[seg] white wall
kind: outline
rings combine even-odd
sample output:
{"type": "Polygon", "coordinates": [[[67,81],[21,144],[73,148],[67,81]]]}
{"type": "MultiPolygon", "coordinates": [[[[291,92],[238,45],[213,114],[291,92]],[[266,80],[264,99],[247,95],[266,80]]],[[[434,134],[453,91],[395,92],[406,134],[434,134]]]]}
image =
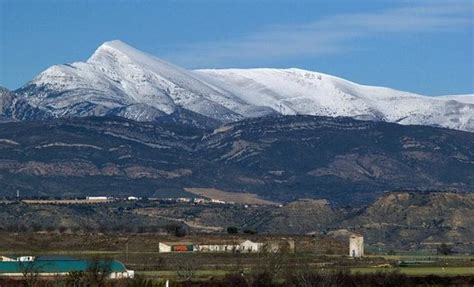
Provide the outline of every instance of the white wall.
{"type": "Polygon", "coordinates": [[[160,242],[158,248],[158,252],[161,253],[167,253],[171,252],[171,246],[160,242]]]}
{"type": "Polygon", "coordinates": [[[349,256],[354,257],[360,258],[360,257],[364,256],[364,241],[362,236],[352,236],[350,237],[349,248],[349,256]]]}

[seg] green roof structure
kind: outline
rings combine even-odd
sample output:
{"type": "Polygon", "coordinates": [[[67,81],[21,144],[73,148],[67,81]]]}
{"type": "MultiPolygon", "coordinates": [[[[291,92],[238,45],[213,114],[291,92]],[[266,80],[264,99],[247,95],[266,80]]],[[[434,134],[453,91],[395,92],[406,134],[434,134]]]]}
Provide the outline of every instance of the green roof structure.
{"type": "Polygon", "coordinates": [[[111,272],[116,272],[118,273],[127,271],[123,263],[117,260],[107,261],[102,260],[97,262],[87,261],[89,260],[71,259],[47,259],[47,260],[39,258],[39,259],[32,261],[14,261],[0,262],[0,275],[6,273],[10,274],[17,273],[21,273],[26,270],[33,270],[38,273],[61,273],[78,272],[82,271],[85,272],[90,269],[96,264],[103,268],[106,267],[111,272]]]}

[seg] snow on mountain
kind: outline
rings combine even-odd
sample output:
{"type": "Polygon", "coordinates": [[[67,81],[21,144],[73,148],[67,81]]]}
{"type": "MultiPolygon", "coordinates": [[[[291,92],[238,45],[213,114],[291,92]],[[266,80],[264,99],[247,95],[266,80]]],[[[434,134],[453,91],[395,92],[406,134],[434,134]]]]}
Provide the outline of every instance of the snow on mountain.
{"type": "Polygon", "coordinates": [[[20,98],[14,93],[5,88],[0,87],[0,122],[10,121],[25,120],[40,120],[44,119],[51,118],[51,115],[39,109],[33,107],[27,103],[24,99],[20,98]]]}
{"type": "Polygon", "coordinates": [[[456,129],[474,131],[474,103],[463,96],[428,97],[386,88],[359,85],[330,75],[297,69],[245,69],[205,70],[191,71],[181,68],[135,49],[120,41],[110,41],[101,45],[87,61],[53,66],[43,72],[16,92],[30,104],[58,117],[66,116],[115,115],[141,121],[152,121],[164,115],[171,114],[183,109],[223,122],[235,121],[243,118],[264,116],[277,113],[286,114],[302,114],[332,116],[348,116],[360,119],[380,120],[405,124],[416,124],[440,126],[456,129]]]}
{"type": "Polygon", "coordinates": [[[464,103],[473,104],[474,104],[474,94],[463,94],[459,95],[453,95],[439,96],[438,98],[449,100],[453,100],[464,103]]]}
{"type": "Polygon", "coordinates": [[[254,107],[241,102],[229,95],[223,94],[218,88],[211,86],[204,82],[195,74],[137,50],[119,41],[112,41],[103,43],[85,63],[80,62],[69,64],[53,66],[40,74],[23,88],[19,89],[17,93],[27,98],[31,104],[50,111],[57,116],[82,115],[105,115],[115,111],[120,115],[139,120],[152,118],[161,113],[171,114],[179,107],[183,107],[197,113],[213,118],[217,118],[224,121],[231,121],[241,119],[246,109],[252,110],[254,107]]]}
{"type": "Polygon", "coordinates": [[[430,97],[386,88],[360,85],[346,80],[325,74],[298,69],[224,69],[220,70],[197,70],[196,72],[204,77],[213,84],[222,87],[247,102],[256,105],[267,106],[283,114],[302,114],[332,116],[347,116],[362,119],[369,119],[408,124],[432,125],[464,130],[474,131],[474,104],[464,97],[457,101],[458,96],[438,97],[430,97]]]}

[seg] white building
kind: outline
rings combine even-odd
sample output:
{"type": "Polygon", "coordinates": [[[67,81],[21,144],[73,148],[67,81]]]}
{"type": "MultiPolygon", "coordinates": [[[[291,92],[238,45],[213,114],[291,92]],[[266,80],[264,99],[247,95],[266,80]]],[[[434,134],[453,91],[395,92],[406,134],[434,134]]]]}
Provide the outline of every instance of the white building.
{"type": "Polygon", "coordinates": [[[239,249],[237,249],[241,252],[259,252],[262,250],[263,244],[264,243],[261,243],[253,242],[249,240],[245,240],[239,244],[239,249]]]}
{"type": "Polygon", "coordinates": [[[115,271],[110,273],[108,277],[111,279],[121,279],[128,278],[133,279],[135,274],[134,271],[135,270],[124,270],[126,271],[119,272],[115,271]]]}
{"type": "Polygon", "coordinates": [[[256,253],[262,251],[264,244],[255,242],[249,240],[245,240],[238,243],[229,242],[231,243],[208,244],[202,244],[197,246],[198,251],[203,252],[225,252],[248,253],[256,253]]]}
{"type": "Polygon", "coordinates": [[[22,257],[17,257],[16,261],[23,262],[31,262],[35,260],[35,257],[33,256],[20,256],[22,257]]]}
{"type": "Polygon", "coordinates": [[[158,252],[160,253],[181,252],[193,252],[198,251],[197,249],[197,245],[190,243],[177,242],[173,243],[169,243],[159,242],[158,248],[158,252]]]}
{"type": "Polygon", "coordinates": [[[159,242],[158,248],[158,252],[161,253],[168,253],[172,251],[171,249],[171,245],[165,243],[159,242]]]}
{"type": "Polygon", "coordinates": [[[208,200],[203,198],[194,198],[193,201],[194,203],[201,204],[208,202],[208,200]]]}
{"type": "Polygon", "coordinates": [[[174,201],[178,202],[183,203],[189,203],[193,200],[190,198],[178,198],[174,201]]]}
{"type": "Polygon", "coordinates": [[[349,239],[349,256],[355,258],[360,258],[364,256],[364,240],[362,235],[354,234],[352,234],[349,239]]]}
{"type": "Polygon", "coordinates": [[[86,199],[88,201],[107,201],[108,199],[108,197],[104,196],[87,196],[86,199]]]}
{"type": "Polygon", "coordinates": [[[220,242],[212,244],[203,244],[181,243],[169,243],[159,242],[158,249],[159,253],[182,252],[221,252],[250,253],[256,253],[262,251],[264,248],[264,244],[247,240],[239,242],[220,242]]]}
{"type": "Polygon", "coordinates": [[[210,202],[216,204],[226,204],[226,202],[222,200],[215,199],[211,199],[210,202]]]}

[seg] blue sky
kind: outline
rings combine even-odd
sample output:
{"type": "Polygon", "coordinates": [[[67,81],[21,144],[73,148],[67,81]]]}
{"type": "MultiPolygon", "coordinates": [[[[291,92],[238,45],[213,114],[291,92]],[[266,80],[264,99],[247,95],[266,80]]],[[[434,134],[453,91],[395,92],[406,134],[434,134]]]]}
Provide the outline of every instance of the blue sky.
{"type": "Polygon", "coordinates": [[[228,0],[160,1],[84,1],[60,0],[52,1],[0,0],[0,85],[16,89],[48,67],[55,64],[86,60],[103,41],[120,39],[135,47],[187,68],[264,67],[295,67],[327,73],[365,84],[384,86],[430,95],[474,93],[474,0],[346,0],[320,1],[250,0],[232,1],[228,0]]]}

